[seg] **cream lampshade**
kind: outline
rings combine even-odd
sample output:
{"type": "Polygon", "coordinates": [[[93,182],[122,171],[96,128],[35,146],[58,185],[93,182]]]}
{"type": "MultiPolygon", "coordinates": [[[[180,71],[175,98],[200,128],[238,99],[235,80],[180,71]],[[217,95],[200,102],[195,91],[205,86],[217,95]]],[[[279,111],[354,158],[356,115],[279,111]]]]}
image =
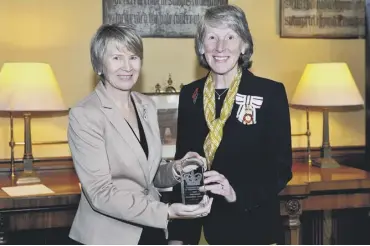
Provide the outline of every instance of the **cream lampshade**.
{"type": "Polygon", "coordinates": [[[64,103],[58,83],[50,66],[50,65],[43,63],[5,63],[0,73],[0,111],[7,111],[35,112],[46,111],[51,112],[59,111],[63,111],[67,109],[64,103]]]}
{"type": "Polygon", "coordinates": [[[353,77],[346,63],[318,63],[307,65],[296,89],[291,102],[292,105],[308,106],[313,107],[320,107],[327,108],[325,107],[358,106],[363,105],[364,103],[353,77]]]}
{"type": "Polygon", "coordinates": [[[44,63],[5,63],[0,72],[0,111],[11,112],[22,112],[24,117],[24,143],[25,141],[23,164],[24,162],[24,174],[18,179],[17,183],[31,183],[40,181],[33,171],[33,161],[30,119],[31,121],[31,112],[51,112],[66,111],[67,107],[64,103],[59,85],[50,66],[44,63]]]}
{"type": "Polygon", "coordinates": [[[346,63],[315,63],[311,64],[307,64],[291,101],[291,106],[300,108],[313,109],[318,109],[323,111],[323,141],[320,160],[312,163],[315,165],[324,168],[340,167],[339,165],[331,156],[331,149],[329,141],[329,122],[328,111],[340,109],[350,109],[362,107],[364,103],[363,99],[359,91],[352,75],[346,63]]]}

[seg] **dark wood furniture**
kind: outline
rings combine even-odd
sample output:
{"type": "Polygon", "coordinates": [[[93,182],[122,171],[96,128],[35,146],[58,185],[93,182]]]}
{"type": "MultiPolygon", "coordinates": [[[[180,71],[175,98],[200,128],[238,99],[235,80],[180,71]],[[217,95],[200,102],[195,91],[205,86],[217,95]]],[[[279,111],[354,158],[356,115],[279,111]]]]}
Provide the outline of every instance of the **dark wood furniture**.
{"type": "Polygon", "coordinates": [[[321,169],[314,167],[297,163],[293,167],[293,178],[286,189],[281,192],[281,215],[285,216],[285,224],[287,227],[285,240],[287,244],[301,244],[300,229],[301,228],[300,217],[303,211],[309,211],[330,210],[356,208],[366,208],[370,207],[370,173],[363,170],[345,166],[335,169],[321,169]]]}
{"type": "Polygon", "coordinates": [[[365,22],[366,29],[365,27],[366,35],[365,45],[366,53],[366,60],[365,67],[366,71],[365,84],[365,93],[366,123],[366,163],[370,164],[370,0],[366,0],[365,3],[366,5],[365,10],[365,14],[366,24],[365,22]]]}
{"type": "MultiPolygon", "coordinates": [[[[300,217],[303,211],[340,209],[353,208],[370,207],[370,173],[359,169],[343,166],[337,169],[321,169],[314,167],[310,167],[306,164],[299,163],[295,163],[293,167],[293,178],[286,189],[281,192],[281,213],[284,218],[286,229],[286,234],[285,238],[286,244],[300,244],[300,227],[301,229],[300,217]]],[[[40,229],[62,227],[70,227],[79,201],[80,194],[79,181],[73,169],[54,171],[40,171],[39,175],[43,183],[54,191],[56,194],[40,196],[34,196],[14,198],[10,197],[0,189],[0,243],[6,243],[7,237],[7,232],[12,231],[31,229],[40,229]]],[[[15,182],[9,177],[4,175],[0,177],[0,187],[14,186],[15,182]]]]}
{"type": "MultiPolygon", "coordinates": [[[[78,178],[73,169],[65,169],[67,170],[49,171],[42,171],[38,172],[40,178],[43,184],[52,189],[55,193],[51,195],[43,195],[24,197],[10,197],[2,190],[0,190],[0,244],[5,244],[7,241],[7,235],[9,231],[14,231],[52,228],[69,227],[71,226],[80,198],[80,190],[78,178]]],[[[15,181],[8,176],[0,176],[0,187],[16,186],[15,181]]]]}

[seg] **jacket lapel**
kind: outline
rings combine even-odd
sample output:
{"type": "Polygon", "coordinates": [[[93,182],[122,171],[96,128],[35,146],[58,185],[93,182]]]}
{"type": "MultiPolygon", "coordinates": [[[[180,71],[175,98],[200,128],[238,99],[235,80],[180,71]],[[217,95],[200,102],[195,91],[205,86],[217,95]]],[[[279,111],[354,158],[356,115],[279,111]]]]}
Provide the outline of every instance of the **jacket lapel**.
{"type": "Polygon", "coordinates": [[[149,171],[148,164],[145,154],[139,142],[128,124],[124,118],[122,114],[120,114],[118,108],[114,104],[112,100],[110,99],[102,82],[99,82],[95,90],[101,102],[102,106],[102,110],[104,114],[105,114],[107,118],[119,133],[123,139],[132,150],[136,156],[139,162],[140,166],[142,170],[147,184],[149,183],[148,175],[149,171]]]}
{"type": "Polygon", "coordinates": [[[159,123],[155,122],[150,122],[154,119],[153,118],[149,116],[153,113],[157,114],[157,112],[150,112],[149,105],[141,100],[137,93],[133,92],[132,91],[132,95],[137,109],[139,117],[142,124],[143,128],[146,138],[148,146],[149,155],[148,156],[149,171],[151,172],[153,168],[155,163],[159,163],[158,154],[159,153],[161,153],[157,146],[161,146],[160,142],[156,143],[157,138],[155,138],[153,126],[159,123]]]}

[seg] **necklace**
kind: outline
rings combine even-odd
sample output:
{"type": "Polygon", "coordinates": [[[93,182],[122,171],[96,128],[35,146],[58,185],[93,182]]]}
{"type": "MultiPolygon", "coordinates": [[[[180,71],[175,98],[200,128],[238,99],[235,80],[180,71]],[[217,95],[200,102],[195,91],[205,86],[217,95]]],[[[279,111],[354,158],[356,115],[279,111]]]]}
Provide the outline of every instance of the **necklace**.
{"type": "Polygon", "coordinates": [[[226,88],[220,95],[216,90],[215,88],[215,91],[218,96],[218,100],[220,100],[221,96],[230,88],[226,88]]]}

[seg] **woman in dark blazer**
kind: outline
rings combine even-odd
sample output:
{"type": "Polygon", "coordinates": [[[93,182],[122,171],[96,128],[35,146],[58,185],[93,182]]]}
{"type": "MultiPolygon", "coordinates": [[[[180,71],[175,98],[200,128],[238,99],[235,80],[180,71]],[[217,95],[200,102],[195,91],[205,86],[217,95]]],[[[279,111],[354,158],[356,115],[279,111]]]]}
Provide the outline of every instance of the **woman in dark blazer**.
{"type": "MultiPolygon", "coordinates": [[[[278,193],[284,188],[292,176],[291,170],[292,160],[290,119],[288,103],[284,84],[256,76],[248,70],[253,49],[253,43],[244,12],[238,7],[227,5],[209,8],[198,26],[195,41],[197,54],[201,65],[211,71],[207,76],[183,87],[180,93],[176,158],[181,157],[190,150],[206,157],[210,169],[205,174],[205,189],[214,199],[211,212],[207,217],[185,221],[172,221],[169,226],[169,244],[198,244],[202,225],[206,239],[209,244],[270,244],[277,243],[281,225],[280,221],[278,193]]],[[[174,187],[173,202],[180,201],[180,189],[178,185],[174,187]]]]}

